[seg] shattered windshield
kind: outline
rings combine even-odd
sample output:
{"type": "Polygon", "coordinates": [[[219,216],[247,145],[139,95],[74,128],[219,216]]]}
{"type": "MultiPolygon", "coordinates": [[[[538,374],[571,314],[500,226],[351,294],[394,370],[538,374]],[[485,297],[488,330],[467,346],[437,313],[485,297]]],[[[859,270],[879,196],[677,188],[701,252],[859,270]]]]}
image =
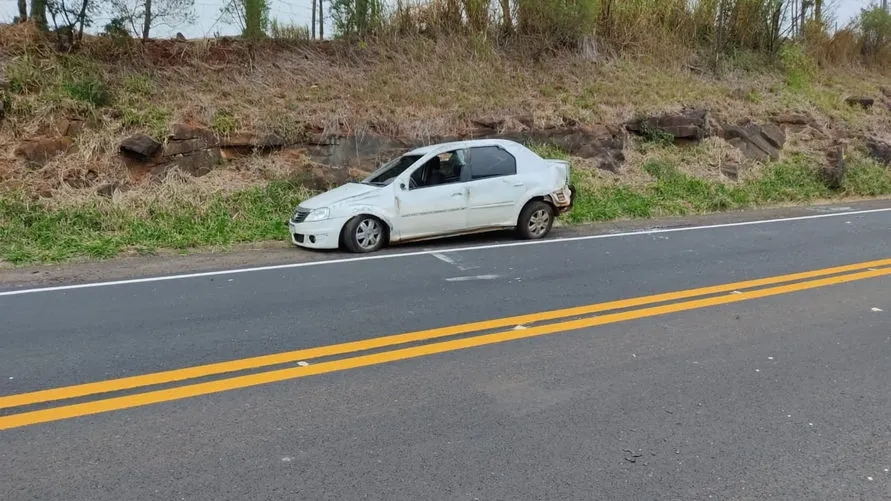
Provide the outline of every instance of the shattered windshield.
{"type": "Polygon", "coordinates": [[[365,179],[362,183],[378,186],[383,186],[387,185],[408,168],[421,158],[421,155],[405,155],[394,159],[389,162],[365,179]]]}

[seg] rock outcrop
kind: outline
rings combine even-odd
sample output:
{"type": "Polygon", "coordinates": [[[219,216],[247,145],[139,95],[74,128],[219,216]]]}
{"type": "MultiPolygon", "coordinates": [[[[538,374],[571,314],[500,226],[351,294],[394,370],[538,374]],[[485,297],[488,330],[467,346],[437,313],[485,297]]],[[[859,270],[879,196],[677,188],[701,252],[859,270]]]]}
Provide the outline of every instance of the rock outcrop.
{"type": "Polygon", "coordinates": [[[864,110],[868,110],[874,106],[875,99],[871,97],[859,96],[853,96],[845,99],[845,103],[851,106],[861,106],[864,110]]]}
{"type": "Polygon", "coordinates": [[[702,140],[711,135],[708,110],[686,109],[679,113],[672,113],[637,119],[625,124],[626,129],[635,134],[642,136],[650,136],[661,133],[669,135],[675,140],[702,140]]]}
{"type": "Polygon", "coordinates": [[[891,165],[891,141],[875,137],[871,137],[866,139],[866,145],[870,156],[875,160],[885,165],[891,165]]]}
{"type": "Polygon", "coordinates": [[[780,152],[786,143],[786,135],[780,127],[774,124],[759,125],[755,124],[750,124],[744,126],[726,125],[722,127],[723,138],[730,144],[740,150],[747,159],[757,161],[779,160],[780,152]]]}
{"type": "Polygon", "coordinates": [[[142,134],[137,134],[126,139],[120,144],[119,148],[122,154],[128,155],[144,161],[150,160],[162,149],[162,145],[149,136],[142,134]]]}
{"type": "Polygon", "coordinates": [[[31,168],[38,168],[43,166],[50,160],[67,152],[73,146],[73,140],[68,137],[54,137],[39,136],[22,142],[15,148],[14,153],[15,156],[25,160],[27,166],[31,168]]]}

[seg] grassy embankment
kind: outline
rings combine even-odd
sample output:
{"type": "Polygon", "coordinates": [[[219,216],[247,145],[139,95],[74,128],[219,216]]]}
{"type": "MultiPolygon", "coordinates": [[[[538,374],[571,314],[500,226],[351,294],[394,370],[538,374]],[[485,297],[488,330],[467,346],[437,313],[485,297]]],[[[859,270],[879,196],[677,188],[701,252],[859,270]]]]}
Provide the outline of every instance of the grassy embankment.
{"type": "MultiPolygon", "coordinates": [[[[243,46],[215,41],[185,42],[161,54],[100,38],[87,41],[79,54],[59,55],[31,43],[9,44],[0,59],[9,90],[4,95],[7,114],[0,136],[8,151],[0,161],[0,260],[15,264],[61,261],[81,257],[107,258],[126,251],[149,253],[162,248],[183,249],[287,238],[284,223],[294,206],[309,193],[299,183],[308,162],[292,153],[232,159],[202,179],[172,175],[159,184],[133,185],[109,198],[96,195],[96,186],[111,182],[128,183],[128,173],[115,152],[119,139],[138,131],[162,138],[173,121],[202,123],[222,133],[243,130],[271,131],[292,139],[309,129],[351,134],[372,131],[393,135],[425,137],[458,132],[472,118],[489,114],[533,113],[537,126],[546,127],[570,121],[588,125],[620,123],[637,115],[692,105],[706,108],[723,121],[766,120],[775,112],[799,111],[811,114],[819,127],[853,138],[842,187],[830,190],[821,175],[828,140],[791,135],[780,162],[746,165],[738,181],[720,175],[723,162],[740,162],[739,154],[718,138],[682,147],[659,140],[635,140],[628,146],[622,171],[618,175],[593,169],[587,160],[572,158],[579,199],[567,220],[574,223],[668,215],[680,215],[851,197],[873,197],[891,194],[891,171],[867,158],[856,138],[889,128],[889,113],[879,105],[868,111],[844,104],[846,95],[881,96],[880,87],[887,78],[881,65],[860,62],[856,36],[849,34],[851,48],[843,49],[841,36],[789,44],[774,56],[743,47],[727,53],[716,70],[700,71],[712,56],[674,37],[655,44],[650,38],[601,45],[613,49],[595,61],[571,51],[543,52],[534,60],[469,34],[464,45],[427,38],[385,38],[364,44],[327,44],[323,49],[298,41],[278,41],[256,49],[250,66],[243,46]],[[37,168],[28,168],[9,154],[16,143],[63,116],[87,117],[90,126],[75,139],[72,151],[37,168]]],[[[566,156],[550,146],[538,148],[549,156],[566,156]]]]}

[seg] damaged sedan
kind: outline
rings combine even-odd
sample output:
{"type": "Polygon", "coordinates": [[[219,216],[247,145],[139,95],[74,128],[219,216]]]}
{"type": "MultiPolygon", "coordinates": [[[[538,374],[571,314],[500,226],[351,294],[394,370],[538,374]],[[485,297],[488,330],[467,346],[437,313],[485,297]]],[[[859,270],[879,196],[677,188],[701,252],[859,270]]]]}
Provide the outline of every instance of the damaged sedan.
{"type": "Polygon", "coordinates": [[[309,199],[299,205],[288,224],[293,244],[302,247],[321,249],[344,248],[352,252],[363,253],[376,251],[389,244],[496,230],[515,229],[519,237],[526,239],[540,239],[549,233],[556,217],[571,208],[575,194],[570,182],[570,167],[568,161],[543,158],[522,144],[513,141],[492,139],[463,141],[430,145],[413,150],[391,160],[362,181],[349,183],[309,199]]]}

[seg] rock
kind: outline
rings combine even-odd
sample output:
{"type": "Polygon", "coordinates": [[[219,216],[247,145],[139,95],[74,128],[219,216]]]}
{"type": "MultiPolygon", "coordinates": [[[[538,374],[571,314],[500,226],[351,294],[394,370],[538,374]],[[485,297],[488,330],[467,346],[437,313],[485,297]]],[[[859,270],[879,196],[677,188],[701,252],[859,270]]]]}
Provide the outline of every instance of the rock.
{"type": "Polygon", "coordinates": [[[116,191],[120,190],[123,186],[123,184],[119,182],[114,182],[112,183],[107,183],[100,186],[96,189],[96,193],[101,196],[106,197],[112,197],[116,191]]]}
{"type": "Polygon", "coordinates": [[[779,150],[784,147],[786,140],[785,132],[778,126],[774,124],[766,124],[760,127],[760,132],[762,137],[775,148],[779,150]]]}
{"type": "Polygon", "coordinates": [[[508,115],[500,117],[495,116],[491,116],[472,119],[471,123],[479,128],[500,133],[512,131],[518,131],[530,129],[534,127],[534,116],[527,114],[522,115],[508,115]]]}
{"type": "Polygon", "coordinates": [[[200,177],[207,174],[223,162],[219,149],[213,148],[207,149],[184,155],[177,155],[169,159],[169,163],[158,167],[161,169],[153,169],[152,176],[157,180],[161,179],[171,167],[176,166],[183,172],[194,177],[200,177]]]}
{"type": "Polygon", "coordinates": [[[616,173],[620,171],[621,167],[625,160],[624,150],[625,144],[625,135],[621,129],[611,129],[607,127],[600,128],[582,128],[552,135],[548,138],[543,136],[537,137],[535,133],[530,134],[529,140],[533,142],[548,142],[557,146],[571,155],[594,160],[596,168],[616,173]]]}
{"type": "Polygon", "coordinates": [[[98,178],[98,174],[94,169],[90,169],[85,172],[78,170],[68,170],[63,178],[63,182],[72,188],[79,189],[85,188],[91,186],[98,178]]]}
{"type": "Polygon", "coordinates": [[[859,96],[849,97],[845,99],[845,103],[851,106],[855,106],[859,105],[865,110],[869,109],[873,106],[875,102],[874,98],[859,96]]]}
{"type": "Polygon", "coordinates": [[[169,140],[167,144],[164,147],[164,156],[169,157],[186,154],[193,153],[210,147],[205,139],[187,139],[185,140],[169,140]]]}
{"type": "Polygon", "coordinates": [[[37,135],[54,137],[58,136],[75,138],[82,133],[86,126],[86,121],[79,118],[60,118],[52,122],[42,124],[37,131],[37,135]]]}
{"type": "Polygon", "coordinates": [[[286,143],[284,139],[274,134],[261,134],[250,132],[242,132],[228,135],[220,138],[218,143],[220,147],[235,148],[267,149],[284,147],[286,143]]]}
{"type": "Polygon", "coordinates": [[[625,125],[626,129],[638,135],[649,136],[661,132],[668,134],[676,140],[700,140],[710,135],[709,123],[709,115],[707,110],[688,109],[676,114],[665,114],[654,117],[644,118],[630,122],[625,125]]]}
{"type": "Polygon", "coordinates": [[[17,146],[14,151],[15,156],[25,159],[30,167],[39,167],[44,165],[51,159],[68,151],[73,144],[72,139],[65,137],[60,138],[40,137],[24,141],[17,146]]]}
{"type": "Polygon", "coordinates": [[[870,156],[877,161],[886,165],[891,165],[891,143],[875,137],[871,137],[866,140],[866,143],[870,156]]]}
{"type": "Polygon", "coordinates": [[[773,122],[780,125],[811,125],[814,121],[813,117],[806,113],[790,112],[774,115],[773,122]]]}
{"type": "Polygon", "coordinates": [[[755,124],[744,126],[724,125],[723,134],[725,140],[738,149],[749,159],[759,161],[778,160],[780,151],[786,142],[785,134],[775,125],[760,126],[755,124]]]}
{"type": "Polygon", "coordinates": [[[810,128],[819,129],[819,126],[814,118],[807,113],[791,112],[787,112],[774,115],[771,121],[783,129],[788,129],[794,133],[798,133],[810,128]]]}
{"type": "Polygon", "coordinates": [[[841,143],[836,143],[832,152],[828,156],[829,161],[822,171],[823,180],[827,187],[833,190],[839,190],[843,185],[846,172],[846,164],[844,160],[844,151],[845,145],[841,143]]]}
{"type": "Polygon", "coordinates": [[[344,184],[350,181],[367,177],[370,173],[360,169],[328,167],[318,165],[304,171],[297,176],[302,186],[316,192],[326,191],[344,184]]]}
{"type": "Polygon", "coordinates": [[[213,146],[218,144],[217,138],[215,134],[212,130],[203,127],[195,126],[183,123],[177,123],[172,126],[172,133],[170,137],[171,140],[179,140],[202,139],[207,142],[208,146],[213,146]]]}
{"type": "Polygon", "coordinates": [[[135,157],[142,160],[147,161],[153,158],[161,149],[162,145],[150,137],[144,134],[138,134],[128,138],[121,142],[119,149],[123,154],[135,157]]]}
{"type": "Polygon", "coordinates": [[[721,173],[727,177],[735,181],[739,179],[739,174],[742,169],[740,165],[736,162],[728,161],[730,162],[722,162],[720,169],[721,173]]]}

